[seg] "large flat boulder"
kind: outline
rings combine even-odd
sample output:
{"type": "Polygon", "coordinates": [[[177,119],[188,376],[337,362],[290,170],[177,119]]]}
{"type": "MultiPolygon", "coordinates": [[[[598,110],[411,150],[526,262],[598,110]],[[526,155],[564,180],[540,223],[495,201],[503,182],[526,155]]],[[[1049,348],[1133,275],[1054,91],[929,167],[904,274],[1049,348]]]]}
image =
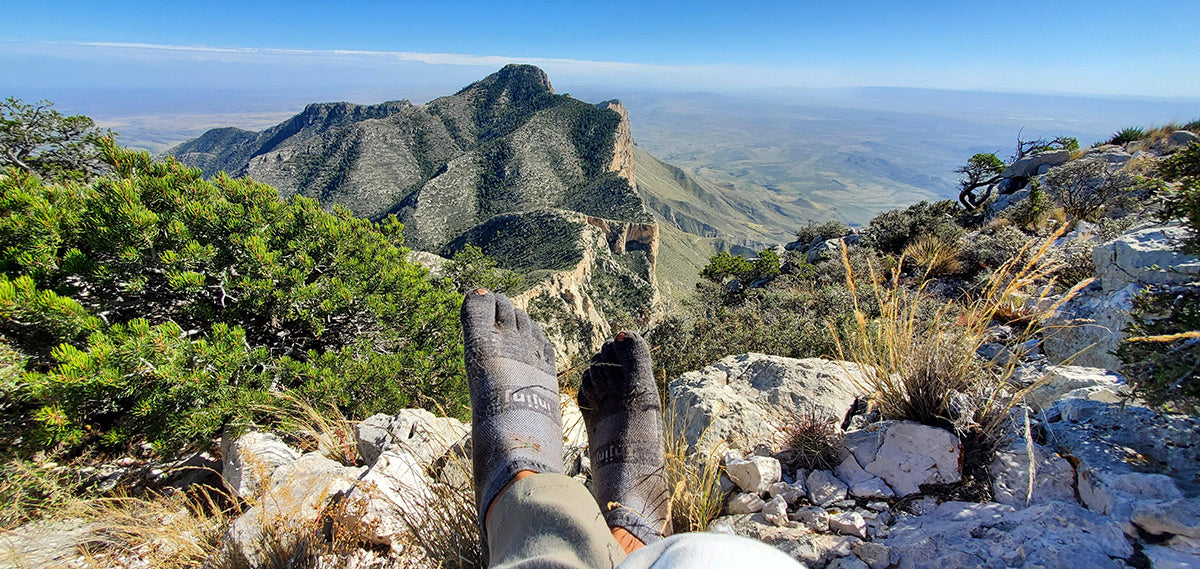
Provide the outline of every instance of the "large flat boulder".
{"type": "Polygon", "coordinates": [[[1122,362],[1112,354],[1124,336],[1123,329],[1131,322],[1130,313],[1133,299],[1149,285],[1175,285],[1200,280],[1200,258],[1180,252],[1180,247],[1191,233],[1176,223],[1134,230],[1095,247],[1092,252],[1098,283],[1061,306],[1047,322],[1050,330],[1043,345],[1043,350],[1051,363],[1069,362],[1075,365],[1118,370],[1122,362]]]}
{"type": "Polygon", "coordinates": [[[751,449],[761,444],[779,448],[785,427],[798,410],[812,409],[838,422],[845,416],[866,379],[856,364],[815,358],[795,359],[751,353],[727,357],[701,370],[686,373],[670,383],[667,424],[676,436],[687,442],[689,453],[710,453],[724,442],[735,448],[751,449]]]}
{"type": "Polygon", "coordinates": [[[1063,164],[1070,160],[1070,151],[1064,150],[1042,152],[1019,159],[1007,167],[1001,175],[1004,178],[1029,177],[1044,172],[1043,166],[1052,167],[1063,164]]]}
{"type": "Polygon", "coordinates": [[[949,567],[1074,569],[1081,568],[1125,568],[1125,560],[1133,555],[1133,548],[1113,520],[1069,503],[1053,502],[1022,509],[996,503],[945,502],[926,515],[906,518],[893,527],[889,537],[883,542],[899,560],[896,566],[900,569],[944,569],[949,567]]]}

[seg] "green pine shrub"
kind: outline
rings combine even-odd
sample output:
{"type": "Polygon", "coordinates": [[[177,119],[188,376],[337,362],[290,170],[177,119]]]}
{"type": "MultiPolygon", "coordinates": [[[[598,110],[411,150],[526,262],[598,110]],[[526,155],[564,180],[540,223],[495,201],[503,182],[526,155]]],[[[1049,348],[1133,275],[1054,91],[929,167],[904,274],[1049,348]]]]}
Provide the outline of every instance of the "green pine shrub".
{"type": "Polygon", "coordinates": [[[283,202],[272,187],[222,175],[210,181],[174,160],[155,161],[146,153],[123,150],[107,140],[102,151],[112,174],[89,183],[47,184],[15,168],[0,174],[0,335],[30,358],[20,381],[4,390],[4,406],[27,420],[29,432],[6,432],[2,437],[11,442],[28,434],[28,440],[78,449],[93,441],[113,450],[147,439],[164,450],[211,438],[226,425],[272,421],[251,408],[288,390],[297,390],[316,404],[332,403],[354,417],[416,405],[465,415],[467,401],[457,314],[461,297],[445,279],[430,281],[426,269],[406,261],[401,225],[393,216],[377,224],[351,216],[344,208],[327,213],[313,200],[297,196],[283,202]]]}

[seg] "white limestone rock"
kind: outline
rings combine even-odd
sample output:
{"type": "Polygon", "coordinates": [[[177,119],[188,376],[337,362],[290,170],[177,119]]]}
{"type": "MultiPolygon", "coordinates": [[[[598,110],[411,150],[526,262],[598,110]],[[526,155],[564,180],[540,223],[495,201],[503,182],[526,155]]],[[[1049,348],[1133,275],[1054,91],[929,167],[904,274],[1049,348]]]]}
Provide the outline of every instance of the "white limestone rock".
{"type": "Polygon", "coordinates": [[[340,511],[342,523],[362,522],[365,527],[371,528],[370,540],[375,544],[388,545],[399,548],[399,544],[392,539],[408,527],[406,520],[417,520],[435,499],[432,487],[432,480],[428,477],[425,467],[412,455],[389,450],[380,455],[375,462],[355,483],[345,496],[348,506],[340,511]]]}
{"type": "Polygon", "coordinates": [[[850,455],[837,466],[836,471],[837,476],[847,484],[850,495],[859,498],[883,498],[895,496],[893,490],[881,479],[863,470],[854,456],[850,455]]]}
{"type": "Polygon", "coordinates": [[[1045,447],[1022,440],[1016,440],[1008,446],[998,451],[989,469],[992,478],[993,492],[995,501],[1018,508],[1055,501],[1075,502],[1075,472],[1070,462],[1045,447]],[[1031,463],[1030,452],[1034,456],[1031,463]]]}
{"type": "Polygon", "coordinates": [[[830,531],[845,535],[850,535],[863,539],[867,539],[867,525],[865,520],[859,513],[851,511],[830,514],[828,523],[830,531]]]}
{"type": "Polygon", "coordinates": [[[795,359],[757,354],[745,354],[725,358],[701,370],[686,373],[670,383],[668,411],[672,416],[668,422],[677,437],[687,441],[689,453],[707,454],[724,442],[735,448],[752,448],[761,443],[777,447],[784,426],[798,408],[812,408],[830,417],[843,417],[852,404],[862,382],[854,379],[862,373],[856,364],[815,358],[795,359]]]}
{"type": "Polygon", "coordinates": [[[842,557],[832,560],[826,567],[826,569],[870,569],[866,563],[852,555],[850,556],[842,557]]]}
{"type": "Polygon", "coordinates": [[[740,493],[732,496],[727,504],[726,508],[729,513],[734,515],[743,514],[751,514],[761,511],[767,503],[757,494],[753,493],[740,493]]]}
{"type": "Polygon", "coordinates": [[[1200,539],[1200,497],[1188,499],[1179,499],[1168,501],[1152,500],[1139,502],[1133,507],[1131,521],[1149,533],[1157,535],[1166,534],[1182,536],[1194,539],[1200,539]]]}
{"type": "Polygon", "coordinates": [[[1065,397],[1074,397],[1112,402],[1120,402],[1120,395],[1127,394],[1129,390],[1124,378],[1118,373],[1106,369],[1069,365],[1059,365],[1046,368],[1040,381],[1022,398],[1022,403],[1029,406],[1036,412],[1040,412],[1049,407],[1056,401],[1065,397]],[[1094,393],[1078,391],[1087,388],[1101,388],[1094,393]],[[1100,395],[1101,391],[1107,395],[1100,395]]]}
{"type": "Polygon", "coordinates": [[[1059,150],[1042,152],[1019,159],[1007,167],[1001,175],[1003,178],[1026,177],[1036,175],[1040,167],[1044,165],[1052,167],[1066,163],[1070,158],[1070,152],[1066,150],[1059,150]]]}
{"type": "Polygon", "coordinates": [[[761,456],[753,456],[748,459],[739,461],[727,462],[725,469],[730,478],[742,491],[761,495],[765,493],[771,485],[781,480],[781,465],[776,458],[761,456]]]}
{"type": "Polygon", "coordinates": [[[899,569],[945,569],[949,567],[972,567],[1002,569],[1011,567],[1044,568],[1123,568],[1134,550],[1115,521],[1072,504],[1052,502],[1018,510],[998,503],[945,502],[924,516],[906,518],[893,527],[888,538],[881,542],[891,549],[899,569]]]}
{"type": "Polygon", "coordinates": [[[805,526],[815,532],[829,532],[829,514],[825,509],[815,506],[804,506],[799,508],[791,515],[791,519],[805,526]]]}
{"type": "Polygon", "coordinates": [[[359,453],[368,464],[373,463],[385,451],[405,452],[426,465],[443,456],[450,448],[464,439],[470,432],[469,426],[454,418],[438,417],[425,409],[402,409],[396,415],[376,414],[356,424],[355,433],[359,453]]]}
{"type": "Polygon", "coordinates": [[[230,525],[225,534],[225,542],[233,559],[241,559],[253,567],[261,566],[271,553],[262,549],[270,544],[265,535],[294,535],[311,527],[332,501],[354,486],[356,480],[363,474],[364,468],[346,467],[322,456],[317,452],[310,452],[287,464],[279,467],[272,473],[263,497],[230,525]]]}
{"type": "Polygon", "coordinates": [[[881,543],[871,542],[862,542],[852,545],[852,549],[855,555],[861,560],[871,569],[886,569],[892,562],[890,549],[881,543]]]}
{"type": "Polygon", "coordinates": [[[761,510],[762,514],[767,521],[773,525],[782,527],[788,525],[789,520],[787,509],[787,503],[782,496],[776,496],[766,503],[761,510]]]}
{"type": "Polygon", "coordinates": [[[853,555],[851,547],[860,540],[851,536],[842,536],[812,532],[806,527],[779,527],[766,522],[765,518],[760,514],[749,515],[727,516],[718,519],[711,525],[727,528],[730,533],[757,540],[777,548],[807,566],[816,567],[825,567],[833,560],[853,555]]]}
{"type": "Polygon", "coordinates": [[[962,446],[957,437],[947,431],[911,422],[897,422],[888,427],[874,460],[863,469],[882,478],[900,497],[919,493],[921,484],[950,483],[961,480],[961,468],[962,446]]]}
{"type": "Polygon", "coordinates": [[[248,432],[235,439],[222,439],[221,449],[223,461],[222,476],[227,486],[242,499],[250,498],[264,489],[263,486],[278,468],[292,463],[300,457],[300,453],[287,445],[274,434],[258,432],[248,432]]]}
{"type": "Polygon", "coordinates": [[[831,472],[823,470],[816,470],[809,474],[806,480],[809,501],[814,505],[824,507],[845,499],[849,488],[831,472]]]}
{"type": "Polygon", "coordinates": [[[806,496],[806,489],[802,480],[793,483],[781,482],[773,483],[767,490],[767,494],[772,498],[782,498],[789,506],[794,505],[800,500],[806,496]]]}

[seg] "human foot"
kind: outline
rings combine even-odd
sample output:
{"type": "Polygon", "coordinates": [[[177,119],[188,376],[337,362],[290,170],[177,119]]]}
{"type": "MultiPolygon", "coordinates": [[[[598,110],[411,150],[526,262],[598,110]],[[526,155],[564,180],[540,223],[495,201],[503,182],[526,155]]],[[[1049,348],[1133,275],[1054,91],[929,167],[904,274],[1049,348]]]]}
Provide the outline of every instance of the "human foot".
{"type": "Polygon", "coordinates": [[[593,492],[610,527],[624,529],[644,543],[650,543],[670,534],[670,506],[665,470],[663,428],[660,401],[651,370],[649,347],[640,336],[632,332],[622,332],[606,343],[582,378],[578,399],[588,433],[593,479],[593,492]]]}
{"type": "Polygon", "coordinates": [[[472,405],[473,465],[481,527],[494,499],[519,472],[563,473],[561,412],[555,369],[555,354],[540,328],[523,310],[515,309],[505,296],[479,289],[466,294],[461,311],[464,341],[464,355],[472,405]]]}

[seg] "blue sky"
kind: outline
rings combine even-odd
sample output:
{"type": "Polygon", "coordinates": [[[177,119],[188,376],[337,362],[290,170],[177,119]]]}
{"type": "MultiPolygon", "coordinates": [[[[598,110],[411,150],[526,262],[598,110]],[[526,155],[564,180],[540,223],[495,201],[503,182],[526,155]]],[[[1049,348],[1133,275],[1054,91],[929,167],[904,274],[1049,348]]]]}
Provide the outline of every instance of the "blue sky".
{"type": "Polygon", "coordinates": [[[220,0],[204,2],[24,2],[5,8],[7,25],[0,27],[0,89],[138,86],[187,89],[200,87],[285,88],[296,86],[386,87],[396,85],[437,89],[462,84],[509,61],[531,62],[546,68],[560,91],[575,86],[618,85],[625,89],[730,91],[776,87],[898,86],[991,91],[1200,98],[1200,0],[1115,1],[901,2],[611,2],[587,5],[577,2],[237,2],[220,0]]]}

